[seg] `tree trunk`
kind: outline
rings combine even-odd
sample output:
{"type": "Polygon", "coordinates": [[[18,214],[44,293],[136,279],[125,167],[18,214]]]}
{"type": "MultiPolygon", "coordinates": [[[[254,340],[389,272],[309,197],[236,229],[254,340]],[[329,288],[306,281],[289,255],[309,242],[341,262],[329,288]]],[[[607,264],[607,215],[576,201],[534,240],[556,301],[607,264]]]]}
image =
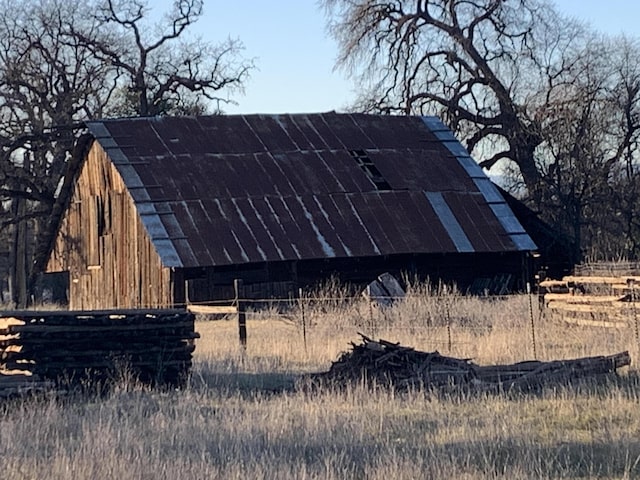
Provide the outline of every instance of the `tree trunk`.
{"type": "MultiPolygon", "coordinates": [[[[14,226],[12,239],[11,260],[10,258],[11,268],[10,277],[12,301],[16,308],[26,308],[28,296],[27,291],[27,222],[24,220],[19,220],[14,226]]],[[[22,218],[26,212],[26,202],[24,199],[14,198],[12,210],[14,218],[22,218]]]]}

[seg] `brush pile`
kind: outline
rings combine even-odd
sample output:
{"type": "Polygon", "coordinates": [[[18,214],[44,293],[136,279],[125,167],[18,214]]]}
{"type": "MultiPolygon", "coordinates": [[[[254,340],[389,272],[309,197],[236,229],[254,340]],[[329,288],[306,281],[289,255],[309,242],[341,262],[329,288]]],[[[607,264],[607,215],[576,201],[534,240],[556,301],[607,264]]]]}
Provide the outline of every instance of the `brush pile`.
{"type": "Polygon", "coordinates": [[[329,371],[318,375],[318,379],[340,384],[364,379],[399,388],[418,386],[433,388],[456,387],[483,390],[503,389],[507,390],[515,388],[530,389],[549,384],[567,383],[584,378],[615,373],[619,368],[630,365],[631,360],[628,352],[623,352],[613,355],[544,362],[540,361],[527,361],[509,365],[480,366],[473,363],[468,359],[460,359],[441,355],[437,352],[424,352],[383,340],[376,341],[361,334],[362,343],[358,344],[352,343],[352,351],[344,353],[334,362],[329,371]]]}

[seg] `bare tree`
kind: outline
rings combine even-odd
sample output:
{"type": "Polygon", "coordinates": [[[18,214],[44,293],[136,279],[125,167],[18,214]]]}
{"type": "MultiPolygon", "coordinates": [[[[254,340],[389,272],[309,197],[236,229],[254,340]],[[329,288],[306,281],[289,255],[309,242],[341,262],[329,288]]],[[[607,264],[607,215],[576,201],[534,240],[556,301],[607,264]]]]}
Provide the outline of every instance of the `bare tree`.
{"type": "Polygon", "coordinates": [[[42,233],[54,229],[52,217],[61,177],[66,173],[69,153],[73,147],[80,119],[101,115],[115,84],[115,71],[108,65],[93,62],[91,52],[63,33],[70,25],[82,21],[89,30],[98,26],[85,19],[90,18],[90,9],[60,1],[23,3],[10,0],[3,0],[0,7],[5,13],[0,21],[0,200],[11,204],[0,219],[3,239],[9,246],[13,300],[20,305],[26,304],[28,287],[33,279],[33,258],[35,246],[42,233]]]}
{"type": "Polygon", "coordinates": [[[173,10],[166,18],[166,26],[151,28],[146,21],[147,3],[139,0],[106,0],[100,7],[96,16],[99,22],[108,27],[108,34],[100,38],[76,29],[72,32],[85,46],[91,50],[99,62],[111,64],[118,69],[124,100],[113,113],[130,115],[149,116],[164,114],[198,114],[207,111],[209,103],[214,102],[219,109],[220,104],[232,102],[230,95],[241,91],[244,83],[253,65],[252,61],[241,58],[242,44],[237,40],[230,39],[215,45],[198,39],[187,41],[184,32],[202,16],[203,0],[181,0],[174,3],[173,10]]]}
{"type": "Polygon", "coordinates": [[[83,132],[83,120],[118,115],[146,115],[206,112],[212,100],[215,111],[220,110],[217,101],[232,101],[230,95],[240,90],[253,64],[240,56],[242,45],[236,41],[227,41],[218,46],[187,38],[188,29],[202,14],[201,0],[177,0],[162,24],[155,27],[147,23],[148,10],[145,3],[134,0],[96,0],[88,2],[67,2],[63,0],[0,0],[0,8],[5,13],[0,19],[0,206],[0,237],[3,244],[11,244],[8,249],[13,300],[17,305],[25,305],[37,275],[42,269],[73,179],[78,170],[86,142],[83,132]]]}
{"type": "Polygon", "coordinates": [[[484,0],[480,1],[454,0],[391,1],[383,0],[326,0],[325,4],[331,14],[330,29],[341,45],[340,64],[355,72],[363,72],[363,80],[370,79],[370,90],[362,101],[372,110],[411,113],[436,113],[445,117],[451,127],[464,136],[470,152],[491,145],[491,154],[483,162],[484,167],[490,168],[503,158],[516,163],[527,186],[533,191],[539,185],[540,175],[535,163],[535,150],[542,142],[543,118],[539,115],[550,92],[555,86],[563,84],[563,75],[572,65],[565,58],[572,41],[579,34],[575,25],[563,25],[562,29],[552,28],[548,6],[536,0],[484,0]]]}
{"type": "Polygon", "coordinates": [[[585,255],[593,259],[635,257],[640,253],[633,238],[638,234],[633,221],[640,207],[633,199],[638,170],[637,152],[640,129],[640,51],[637,44],[625,38],[601,39],[591,44],[576,64],[579,74],[548,102],[549,111],[545,116],[544,143],[537,149],[538,167],[542,176],[543,205],[547,217],[560,227],[569,231],[575,240],[577,256],[585,255]]]}
{"type": "MultiPolygon", "coordinates": [[[[615,185],[614,177],[626,171],[628,180],[636,175],[636,163],[637,111],[636,72],[630,59],[638,54],[638,47],[631,42],[607,39],[578,22],[561,16],[548,1],[539,0],[323,0],[329,16],[329,28],[342,49],[338,63],[368,87],[356,107],[379,112],[441,115],[458,134],[483,167],[490,169],[498,164],[511,175],[512,186],[525,193],[531,203],[575,239],[576,260],[590,246],[606,236],[605,220],[601,213],[603,202],[610,203],[615,185]]],[[[611,244],[612,235],[605,241],[611,244]]]]}

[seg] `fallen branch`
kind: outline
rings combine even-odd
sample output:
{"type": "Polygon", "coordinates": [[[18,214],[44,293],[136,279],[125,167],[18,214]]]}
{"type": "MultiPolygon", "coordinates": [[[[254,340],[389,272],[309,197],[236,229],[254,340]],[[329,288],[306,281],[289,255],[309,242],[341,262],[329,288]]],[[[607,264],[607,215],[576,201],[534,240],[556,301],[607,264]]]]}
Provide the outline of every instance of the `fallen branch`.
{"type": "Polygon", "coordinates": [[[470,360],[444,356],[437,352],[424,352],[383,340],[374,340],[360,333],[362,340],[361,344],[351,343],[351,351],[343,353],[327,372],[315,375],[313,378],[339,383],[367,380],[396,387],[420,386],[429,387],[465,387],[477,389],[507,389],[517,388],[528,389],[552,383],[566,383],[582,378],[614,373],[620,368],[630,365],[631,359],[627,351],[608,356],[602,356],[545,362],[537,361],[529,361],[506,365],[481,366],[474,364],[470,360]]]}

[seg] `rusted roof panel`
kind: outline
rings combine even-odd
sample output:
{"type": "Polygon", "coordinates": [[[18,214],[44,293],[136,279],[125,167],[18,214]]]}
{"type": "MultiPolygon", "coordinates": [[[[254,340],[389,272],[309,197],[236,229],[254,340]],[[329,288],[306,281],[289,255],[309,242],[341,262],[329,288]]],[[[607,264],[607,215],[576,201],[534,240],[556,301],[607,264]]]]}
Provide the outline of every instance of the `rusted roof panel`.
{"type": "Polygon", "coordinates": [[[470,193],[458,194],[444,191],[443,196],[457,220],[463,227],[466,234],[471,242],[474,251],[483,252],[509,251],[516,249],[507,233],[503,230],[497,218],[493,215],[489,205],[482,200],[482,196],[476,193],[470,193]]]}
{"type": "Polygon", "coordinates": [[[431,191],[435,192],[444,190],[465,192],[476,189],[472,180],[468,176],[456,158],[451,155],[442,145],[437,149],[438,144],[434,144],[431,149],[387,149],[368,152],[368,156],[375,164],[382,175],[394,189],[405,189],[431,191]]]}
{"type": "Polygon", "coordinates": [[[375,141],[357,124],[352,115],[341,115],[332,113],[322,115],[322,119],[325,123],[330,131],[339,139],[339,145],[348,150],[352,150],[373,149],[377,148],[375,141]]]}
{"type": "Polygon", "coordinates": [[[340,220],[333,220],[337,227],[340,228],[341,236],[349,247],[352,256],[373,256],[380,255],[382,252],[370,229],[370,225],[366,224],[363,217],[360,213],[353,201],[353,197],[360,194],[348,194],[346,195],[333,195],[327,200],[325,210],[330,211],[332,204],[340,214],[340,220]]]}
{"type": "Polygon", "coordinates": [[[227,265],[270,261],[422,253],[499,252],[535,249],[534,245],[500,195],[444,125],[434,118],[329,113],[322,114],[221,116],[112,120],[88,123],[90,130],[108,153],[128,187],[165,265],[190,267],[227,265]]]}
{"type": "Polygon", "coordinates": [[[429,149],[435,144],[440,144],[438,140],[429,130],[424,128],[424,124],[421,117],[391,116],[387,116],[360,114],[352,114],[351,117],[360,127],[363,131],[370,132],[375,132],[375,135],[371,135],[375,144],[375,148],[380,150],[409,149],[425,150],[429,149]]]}
{"type": "Polygon", "coordinates": [[[236,234],[229,228],[230,224],[226,206],[227,200],[224,206],[222,200],[205,200],[202,205],[207,214],[208,223],[200,228],[206,227],[210,234],[209,239],[211,245],[217,245],[217,247],[210,248],[214,261],[213,265],[222,265],[234,263],[235,259],[242,258],[242,249],[238,242],[236,234]]]}
{"type": "Polygon", "coordinates": [[[508,245],[520,251],[531,251],[537,248],[534,242],[524,230],[506,202],[493,183],[488,179],[479,166],[469,155],[465,148],[455,139],[447,127],[437,117],[423,117],[422,121],[434,134],[440,140],[442,145],[453,154],[469,176],[473,181],[477,190],[481,193],[486,203],[491,208],[493,215],[483,211],[484,218],[490,219],[490,223],[497,219],[502,228],[495,231],[485,223],[481,227],[477,222],[469,227],[472,232],[476,228],[484,228],[484,234],[478,237],[479,242],[488,245],[491,235],[498,235],[499,230],[503,230],[509,237],[508,245]]]}
{"type": "Polygon", "coordinates": [[[466,217],[456,216],[453,212],[449,204],[444,197],[443,192],[424,192],[437,216],[441,221],[449,237],[453,242],[457,251],[462,253],[469,252],[473,252],[474,248],[471,243],[464,228],[462,226],[463,223],[468,223],[466,217]],[[462,224],[458,219],[459,217],[462,221],[462,224]]]}
{"type": "MultiPolygon", "coordinates": [[[[297,125],[311,141],[309,147],[316,150],[342,150],[346,148],[340,139],[327,124],[322,115],[303,115],[294,117],[297,125]]],[[[328,116],[329,114],[324,114],[328,116]]]]}
{"type": "MultiPolygon", "coordinates": [[[[257,136],[249,127],[244,116],[221,116],[211,116],[197,117],[196,121],[200,123],[205,135],[206,143],[206,152],[211,153],[226,153],[233,154],[250,153],[266,151],[265,147],[257,136]]],[[[185,138],[184,141],[188,142],[191,138],[185,138]]]]}
{"type": "Polygon", "coordinates": [[[416,251],[428,244],[428,248],[437,251],[453,251],[453,247],[444,230],[441,223],[436,217],[435,213],[428,203],[422,192],[407,191],[408,192],[397,195],[396,199],[398,207],[397,211],[402,212],[403,218],[402,222],[405,227],[410,227],[411,233],[407,235],[411,242],[409,246],[411,251],[416,251]],[[446,238],[441,239],[442,235],[446,238]]]}
{"type": "MultiPolygon", "coordinates": [[[[193,253],[195,262],[199,264],[213,264],[213,259],[209,252],[208,244],[210,240],[209,236],[205,237],[199,234],[202,225],[206,215],[202,208],[201,202],[196,201],[181,201],[172,203],[175,218],[180,225],[184,235],[189,242],[189,246],[193,253]]],[[[191,266],[187,262],[185,266],[191,266]]]]}
{"type": "Polygon", "coordinates": [[[290,152],[300,149],[299,147],[293,140],[288,131],[283,123],[279,121],[279,117],[268,115],[261,115],[259,116],[251,115],[246,117],[246,121],[250,130],[252,130],[259,139],[261,143],[265,146],[266,151],[273,153],[290,152]]]}

